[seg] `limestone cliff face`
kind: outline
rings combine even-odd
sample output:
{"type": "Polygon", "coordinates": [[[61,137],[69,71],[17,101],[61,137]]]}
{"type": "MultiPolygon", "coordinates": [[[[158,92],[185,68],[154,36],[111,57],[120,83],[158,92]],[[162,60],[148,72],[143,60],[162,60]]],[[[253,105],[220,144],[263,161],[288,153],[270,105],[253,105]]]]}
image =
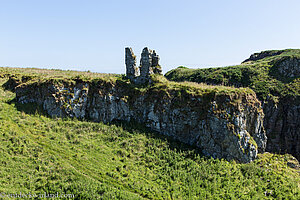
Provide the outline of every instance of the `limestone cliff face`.
{"type": "Polygon", "coordinates": [[[286,50],[264,51],[260,53],[252,54],[249,59],[244,61],[245,65],[236,66],[221,68],[197,69],[178,68],[167,73],[166,76],[169,80],[176,81],[191,81],[216,85],[224,84],[236,87],[250,87],[256,92],[259,99],[262,102],[264,114],[264,126],[268,138],[266,150],[275,153],[290,153],[300,161],[300,50],[291,50],[286,50]]]}
{"type": "Polygon", "coordinates": [[[282,58],[276,62],[275,67],[277,67],[280,74],[281,75],[290,78],[296,78],[300,77],[300,60],[299,58],[289,57],[284,57],[282,58]]]}
{"type": "Polygon", "coordinates": [[[20,85],[16,89],[16,97],[18,102],[22,103],[35,102],[42,106],[49,115],[61,117],[76,117],[82,119],[87,119],[98,122],[101,121],[107,123],[114,120],[135,121],[142,123],[146,126],[159,133],[170,136],[184,143],[196,146],[202,150],[205,155],[217,158],[224,158],[228,160],[234,159],[240,162],[249,162],[256,158],[258,151],[263,152],[266,146],[266,140],[267,140],[263,126],[263,113],[259,101],[256,99],[255,94],[243,94],[227,95],[229,94],[216,95],[208,94],[199,96],[181,91],[171,89],[167,91],[155,88],[150,88],[146,90],[140,90],[124,83],[120,81],[114,83],[102,81],[95,83],[90,83],[78,81],[76,83],[70,84],[63,83],[57,84],[51,82],[39,84],[20,85]]]}
{"type": "MultiPolygon", "coordinates": [[[[277,101],[275,101],[271,98],[270,98],[263,102],[263,108],[265,115],[264,125],[268,136],[267,151],[273,152],[286,153],[290,153],[298,159],[300,159],[300,106],[299,85],[295,83],[299,82],[300,72],[300,60],[298,56],[284,56],[279,59],[273,61],[273,75],[278,79],[284,81],[288,85],[294,85],[291,87],[297,88],[293,94],[285,95],[279,95],[277,101]]],[[[287,91],[291,89],[288,87],[287,91]]]]}
{"type": "Polygon", "coordinates": [[[263,104],[263,108],[265,116],[264,125],[268,138],[266,150],[270,152],[286,153],[290,153],[298,159],[300,159],[300,99],[297,97],[286,97],[281,99],[276,103],[272,100],[268,100],[263,104]]]}

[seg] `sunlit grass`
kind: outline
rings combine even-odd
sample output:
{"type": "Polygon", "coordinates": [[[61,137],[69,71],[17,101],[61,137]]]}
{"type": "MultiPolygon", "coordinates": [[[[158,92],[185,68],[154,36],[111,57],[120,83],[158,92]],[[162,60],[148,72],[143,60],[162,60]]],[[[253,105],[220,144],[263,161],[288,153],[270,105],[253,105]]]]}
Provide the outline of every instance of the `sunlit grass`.
{"type": "MultiPolygon", "coordinates": [[[[292,158],[288,155],[262,154],[258,160],[248,164],[240,164],[223,160],[204,158],[199,151],[167,138],[153,133],[138,124],[114,125],[107,125],[100,123],[81,121],[74,119],[53,119],[43,115],[34,104],[21,105],[17,106],[13,101],[14,93],[0,88],[0,193],[57,193],[75,194],[76,199],[253,199],[274,198],[299,199],[300,192],[299,183],[300,179],[297,170],[286,166],[292,158]]],[[[182,83],[164,82],[171,87],[188,87],[190,83],[182,83]]],[[[211,89],[216,87],[200,84],[191,85],[201,91],[207,87],[211,89]]],[[[5,83],[7,79],[1,79],[1,83],[5,83]]],[[[233,88],[224,88],[229,90],[233,88]]]]}
{"type": "Polygon", "coordinates": [[[4,67],[0,67],[0,74],[19,74],[25,76],[36,76],[38,77],[47,79],[52,78],[62,78],[83,77],[87,77],[91,79],[98,78],[104,78],[117,77],[121,76],[119,74],[99,73],[87,71],[78,71],[70,70],[50,69],[30,68],[22,68],[4,67]]]}
{"type": "Polygon", "coordinates": [[[233,66],[212,68],[196,69],[189,69],[185,67],[179,67],[166,73],[166,77],[171,81],[182,82],[186,81],[191,82],[204,83],[217,86],[224,85],[222,86],[246,87],[251,88],[257,95],[260,100],[264,100],[272,98],[276,98],[276,96],[300,96],[299,77],[285,77],[279,73],[275,63],[283,57],[295,57],[300,59],[300,50],[296,49],[287,49],[282,54],[265,58],[257,61],[250,61],[244,64],[233,66]]]}

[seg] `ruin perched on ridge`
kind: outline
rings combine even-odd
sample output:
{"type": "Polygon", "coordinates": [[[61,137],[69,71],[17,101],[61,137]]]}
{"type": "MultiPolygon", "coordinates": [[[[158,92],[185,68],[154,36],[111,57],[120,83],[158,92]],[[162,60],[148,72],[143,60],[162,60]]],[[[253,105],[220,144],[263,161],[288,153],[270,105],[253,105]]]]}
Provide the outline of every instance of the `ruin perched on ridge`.
{"type": "Polygon", "coordinates": [[[148,47],[146,47],[142,50],[140,62],[140,67],[136,67],[136,57],[133,52],[132,48],[127,47],[126,49],[125,47],[125,55],[126,73],[126,77],[133,81],[135,83],[141,84],[142,83],[146,83],[150,81],[150,75],[153,74],[161,74],[162,72],[161,67],[159,64],[159,55],[156,54],[155,50],[148,49],[148,47]]]}
{"type": "Polygon", "coordinates": [[[133,52],[131,48],[125,48],[125,56],[126,72],[126,76],[131,79],[136,77],[140,75],[139,73],[139,69],[136,66],[136,57],[133,52]]]}

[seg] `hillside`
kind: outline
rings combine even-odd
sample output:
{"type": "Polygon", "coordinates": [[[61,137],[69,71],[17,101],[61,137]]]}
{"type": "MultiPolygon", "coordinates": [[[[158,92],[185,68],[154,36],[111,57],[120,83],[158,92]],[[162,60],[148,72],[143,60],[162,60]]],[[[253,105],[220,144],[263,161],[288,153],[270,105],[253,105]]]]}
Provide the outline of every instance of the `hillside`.
{"type": "Polygon", "coordinates": [[[282,51],[265,51],[271,53],[258,53],[254,54],[240,65],[233,66],[212,68],[196,69],[191,69],[184,67],[179,67],[166,73],[166,79],[174,81],[188,81],[202,83],[206,83],[214,85],[220,85],[240,87],[249,87],[254,90],[261,100],[265,100],[268,98],[273,98],[291,96],[296,97],[300,95],[300,63],[297,63],[300,58],[300,50],[290,49],[282,51]],[[280,65],[286,62],[292,63],[295,59],[295,69],[291,69],[288,65],[286,70],[280,65]],[[288,74],[289,70],[294,71],[294,73],[288,74]]]}
{"type": "MultiPolygon", "coordinates": [[[[42,74],[36,69],[19,69],[1,68],[1,82],[2,86],[0,92],[0,141],[1,145],[0,170],[0,194],[19,193],[26,194],[55,193],[73,194],[76,199],[199,199],[223,199],[276,198],[299,199],[300,195],[300,184],[299,169],[294,169],[297,162],[291,155],[259,154],[257,159],[251,163],[243,164],[222,159],[214,159],[205,157],[196,149],[174,140],[151,131],[143,126],[136,123],[113,123],[104,124],[100,122],[80,121],[75,118],[52,118],[36,103],[21,104],[16,101],[15,87],[24,88],[42,85],[46,83],[73,84],[77,80],[97,83],[101,80],[108,83],[119,83],[125,88],[131,86],[119,76],[94,74],[94,78],[85,73],[43,70],[42,74]]],[[[180,84],[157,79],[155,86],[135,88],[136,92],[144,92],[148,90],[161,92],[166,95],[175,90],[184,95],[202,96],[206,93],[209,98],[227,95],[237,100],[241,97],[237,94],[253,95],[253,91],[246,89],[237,89],[230,87],[219,87],[186,83],[180,84]]]]}
{"type": "Polygon", "coordinates": [[[262,127],[263,114],[260,104],[252,90],[244,88],[220,87],[187,83],[179,83],[167,81],[162,75],[156,74],[145,77],[143,84],[136,84],[123,76],[110,75],[88,76],[82,75],[57,77],[55,70],[46,77],[42,74],[30,75],[25,72],[21,74],[6,74],[9,78],[4,87],[16,93],[16,101],[23,104],[36,102],[51,117],[75,117],[82,120],[109,123],[116,121],[138,122],[163,135],[169,136],[182,142],[200,148],[205,155],[229,160],[233,159],[239,162],[250,162],[256,158],[258,152],[264,152],[266,141],[265,132],[262,127]]]}
{"type": "Polygon", "coordinates": [[[282,153],[289,152],[300,160],[300,70],[300,50],[296,49],[288,49],[286,50],[277,50],[260,52],[252,55],[240,65],[235,66],[200,69],[190,69],[183,67],[179,67],[166,73],[166,78],[173,81],[188,81],[213,85],[219,85],[239,87],[248,87],[253,89],[262,103],[265,115],[264,122],[264,126],[267,132],[268,141],[267,144],[267,151],[282,153]]]}

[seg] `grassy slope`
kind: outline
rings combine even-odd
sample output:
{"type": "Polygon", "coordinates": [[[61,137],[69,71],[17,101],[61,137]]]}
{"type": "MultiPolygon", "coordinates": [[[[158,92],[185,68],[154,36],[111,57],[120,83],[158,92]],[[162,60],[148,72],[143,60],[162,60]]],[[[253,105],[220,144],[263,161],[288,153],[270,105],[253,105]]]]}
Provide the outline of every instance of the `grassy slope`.
{"type": "MultiPolygon", "coordinates": [[[[248,164],[239,164],[222,160],[208,159],[200,156],[198,152],[181,144],[139,128],[128,126],[105,125],[101,123],[83,122],[70,119],[52,119],[42,115],[33,104],[20,105],[10,101],[14,98],[14,93],[0,89],[0,193],[14,193],[19,192],[30,193],[65,193],[74,194],[77,199],[95,199],[99,198],[108,199],[169,199],[220,198],[227,199],[232,198],[247,199],[251,197],[264,198],[275,198],[284,197],[292,199],[300,199],[299,174],[296,170],[288,167],[286,162],[292,159],[289,155],[280,155],[268,154],[260,155],[260,159],[248,164]]],[[[179,85],[171,83],[172,87],[186,87],[183,85],[179,85]]],[[[8,78],[2,78],[0,82],[5,83],[8,78]]]]}
{"type": "Polygon", "coordinates": [[[74,71],[70,70],[50,69],[30,68],[20,68],[4,67],[0,67],[0,74],[9,74],[14,75],[19,74],[36,77],[47,79],[52,78],[61,78],[80,77],[98,78],[117,77],[121,75],[115,74],[111,74],[95,73],[87,71],[74,71]]]}
{"type": "Polygon", "coordinates": [[[260,99],[274,98],[276,100],[277,97],[292,96],[300,96],[300,78],[293,78],[282,77],[278,72],[275,65],[276,61],[285,57],[295,57],[300,58],[300,50],[294,49],[288,49],[279,55],[268,57],[255,61],[251,61],[240,65],[234,66],[213,68],[199,69],[189,69],[184,67],[180,67],[176,69],[170,71],[165,75],[169,80],[176,81],[188,81],[202,83],[207,83],[215,85],[235,86],[240,87],[249,87],[255,91],[260,99]]]}

